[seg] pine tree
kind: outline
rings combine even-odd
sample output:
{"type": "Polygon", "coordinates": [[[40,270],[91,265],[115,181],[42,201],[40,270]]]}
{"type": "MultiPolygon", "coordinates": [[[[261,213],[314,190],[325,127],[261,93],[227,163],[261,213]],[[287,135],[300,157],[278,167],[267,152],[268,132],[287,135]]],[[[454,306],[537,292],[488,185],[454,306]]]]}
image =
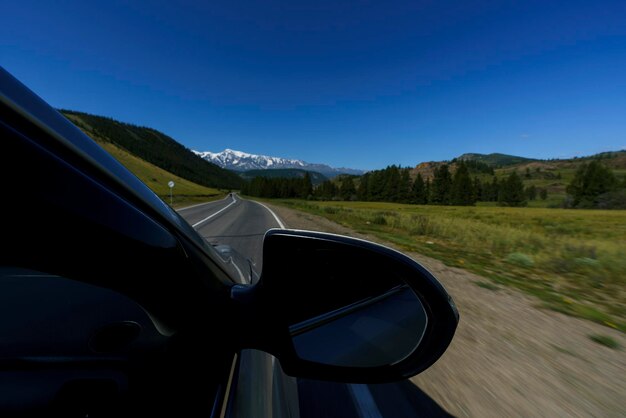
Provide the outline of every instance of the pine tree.
{"type": "Polygon", "coordinates": [[[532,201],[536,199],[537,195],[537,190],[536,186],[532,185],[530,186],[529,186],[525,189],[525,193],[528,199],[532,201]]]}
{"type": "Polygon", "coordinates": [[[421,174],[418,173],[416,178],[412,186],[411,195],[411,203],[418,204],[427,204],[427,195],[426,186],[422,177],[421,174]]]}
{"type": "Polygon", "coordinates": [[[481,200],[482,200],[483,194],[483,188],[482,183],[478,177],[474,177],[473,192],[473,198],[474,202],[481,200]]]}
{"type": "Polygon", "coordinates": [[[373,201],[380,201],[384,200],[385,178],[383,170],[378,170],[371,173],[369,180],[369,184],[368,189],[369,196],[368,200],[373,201]]]}
{"type": "Polygon", "coordinates": [[[453,179],[450,196],[450,203],[453,205],[466,206],[474,204],[474,191],[468,168],[464,163],[459,163],[453,179]]]}
{"type": "Polygon", "coordinates": [[[431,197],[430,201],[434,204],[447,205],[450,203],[450,199],[452,180],[447,164],[442,164],[435,172],[433,181],[431,185],[431,197]]]}
{"type": "Polygon", "coordinates": [[[398,167],[394,165],[385,168],[385,176],[384,199],[382,200],[393,202],[398,202],[400,183],[400,173],[398,167]]]}
{"type": "Polygon", "coordinates": [[[491,187],[491,192],[489,197],[489,201],[496,202],[500,200],[500,185],[497,177],[495,175],[492,180],[491,187]]]}
{"type": "Polygon", "coordinates": [[[580,166],[570,184],[567,186],[566,191],[572,198],[572,203],[574,207],[593,207],[597,206],[597,198],[602,194],[606,193],[615,189],[618,183],[616,178],[612,171],[597,160],[593,160],[588,164],[584,164],[580,166]]]}
{"type": "Polygon", "coordinates": [[[513,171],[504,182],[501,183],[499,201],[503,204],[509,206],[526,206],[526,197],[524,193],[524,187],[521,179],[517,173],[513,171]]]}
{"type": "Polygon", "coordinates": [[[369,182],[370,174],[366,173],[360,177],[360,181],[359,186],[357,192],[357,199],[361,201],[366,201],[370,200],[369,195],[369,182]]]}
{"type": "Polygon", "coordinates": [[[325,180],[316,190],[317,197],[321,200],[331,200],[336,197],[337,193],[337,188],[333,182],[329,180],[325,180]]]}
{"type": "Polygon", "coordinates": [[[310,173],[306,172],[302,180],[300,188],[300,197],[305,199],[312,195],[313,190],[311,178],[310,173]]]}
{"type": "Polygon", "coordinates": [[[541,200],[546,200],[548,195],[547,190],[546,188],[541,188],[539,191],[539,196],[541,200]]]}
{"type": "Polygon", "coordinates": [[[401,169],[400,173],[400,177],[398,189],[397,201],[403,203],[409,203],[411,194],[411,181],[410,176],[409,169],[401,169]]]}
{"type": "Polygon", "coordinates": [[[352,176],[345,176],[342,180],[339,193],[341,198],[344,200],[354,200],[356,194],[356,190],[352,176]]]}

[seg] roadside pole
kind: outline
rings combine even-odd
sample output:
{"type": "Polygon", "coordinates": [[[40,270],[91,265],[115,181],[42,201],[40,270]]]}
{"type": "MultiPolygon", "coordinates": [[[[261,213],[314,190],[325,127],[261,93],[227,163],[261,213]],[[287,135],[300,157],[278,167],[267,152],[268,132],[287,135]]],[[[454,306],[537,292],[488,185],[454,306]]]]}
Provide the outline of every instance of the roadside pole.
{"type": "Polygon", "coordinates": [[[170,206],[174,205],[173,204],[172,191],[175,184],[173,181],[169,181],[168,184],[168,185],[170,189],[170,206]]]}

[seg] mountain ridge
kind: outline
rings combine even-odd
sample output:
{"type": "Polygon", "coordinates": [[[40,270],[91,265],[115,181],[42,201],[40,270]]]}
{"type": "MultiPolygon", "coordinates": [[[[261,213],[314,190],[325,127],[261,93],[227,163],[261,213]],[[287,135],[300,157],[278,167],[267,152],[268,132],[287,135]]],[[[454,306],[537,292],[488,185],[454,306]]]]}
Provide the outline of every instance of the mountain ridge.
{"type": "Polygon", "coordinates": [[[302,160],[248,153],[227,148],[221,152],[201,151],[191,150],[197,155],[206,160],[223,168],[239,172],[253,170],[282,169],[302,169],[313,172],[317,172],[329,178],[342,174],[362,175],[365,171],[361,170],[341,167],[335,168],[325,164],[313,163],[309,163],[302,160]]]}

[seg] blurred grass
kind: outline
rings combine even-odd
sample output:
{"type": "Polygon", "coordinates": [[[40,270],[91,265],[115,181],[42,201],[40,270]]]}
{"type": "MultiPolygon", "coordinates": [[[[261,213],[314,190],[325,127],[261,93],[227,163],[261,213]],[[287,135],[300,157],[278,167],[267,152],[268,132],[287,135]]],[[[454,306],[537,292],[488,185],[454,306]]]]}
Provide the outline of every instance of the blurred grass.
{"type": "Polygon", "coordinates": [[[621,348],[619,343],[614,339],[611,337],[603,335],[595,334],[597,335],[590,335],[589,338],[595,342],[597,343],[605,346],[612,349],[616,349],[616,350],[621,348]]]}
{"type": "Polygon", "coordinates": [[[323,216],[362,233],[370,234],[393,243],[406,250],[417,252],[441,260],[448,265],[463,268],[488,278],[495,283],[514,287],[539,298],[544,306],[556,311],[583,318],[626,332],[626,211],[578,210],[535,208],[426,206],[374,202],[324,202],[293,200],[274,200],[274,202],[299,210],[323,216]]]}

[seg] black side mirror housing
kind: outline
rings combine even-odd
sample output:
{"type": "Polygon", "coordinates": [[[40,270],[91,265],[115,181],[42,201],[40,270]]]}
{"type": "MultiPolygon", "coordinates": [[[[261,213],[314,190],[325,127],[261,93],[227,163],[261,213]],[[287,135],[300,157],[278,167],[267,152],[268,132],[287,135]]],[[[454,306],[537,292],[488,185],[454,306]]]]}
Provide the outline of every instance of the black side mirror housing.
{"type": "Polygon", "coordinates": [[[355,383],[383,383],[410,377],[430,367],[445,351],[452,339],[459,319],[459,314],[450,296],[430,272],[410,258],[392,249],[363,240],[318,232],[274,229],[267,232],[264,241],[262,275],[255,286],[236,286],[231,289],[231,296],[239,305],[238,310],[242,316],[239,323],[243,329],[241,347],[262,349],[276,356],[287,374],[306,378],[355,383]]]}

